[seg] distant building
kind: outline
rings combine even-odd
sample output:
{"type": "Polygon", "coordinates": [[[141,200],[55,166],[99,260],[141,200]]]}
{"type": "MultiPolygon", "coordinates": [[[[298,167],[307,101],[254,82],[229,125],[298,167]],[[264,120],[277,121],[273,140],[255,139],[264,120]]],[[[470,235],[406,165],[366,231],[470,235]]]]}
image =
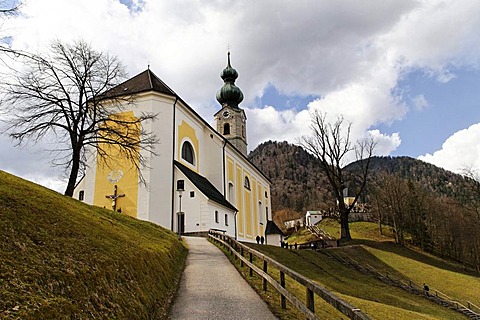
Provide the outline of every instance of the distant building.
{"type": "Polygon", "coordinates": [[[279,227],[272,221],[268,221],[267,224],[265,232],[265,240],[266,240],[265,244],[277,246],[280,246],[280,244],[283,240],[285,235],[279,227]]]}
{"type": "Polygon", "coordinates": [[[305,224],[308,228],[308,226],[313,226],[315,225],[323,219],[323,214],[319,211],[307,211],[306,215],[305,216],[305,224]]]}
{"type": "Polygon", "coordinates": [[[303,227],[304,227],[304,218],[298,218],[300,219],[296,219],[285,221],[284,222],[285,228],[288,229],[293,229],[293,228],[297,229],[303,227]]]}

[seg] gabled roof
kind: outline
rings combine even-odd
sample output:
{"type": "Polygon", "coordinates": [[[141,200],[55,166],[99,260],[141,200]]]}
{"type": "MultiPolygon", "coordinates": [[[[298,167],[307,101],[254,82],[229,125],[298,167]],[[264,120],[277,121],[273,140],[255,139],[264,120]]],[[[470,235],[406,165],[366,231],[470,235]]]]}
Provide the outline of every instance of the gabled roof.
{"type": "Polygon", "coordinates": [[[193,171],[184,165],[177,161],[173,161],[177,167],[187,178],[189,180],[209,199],[223,206],[235,211],[238,211],[230,202],[226,200],[224,196],[216,189],[214,185],[210,183],[210,181],[206,178],[193,171]]]}
{"type": "Polygon", "coordinates": [[[141,73],[102,94],[102,97],[109,98],[117,97],[125,95],[131,95],[149,91],[152,91],[177,97],[177,94],[171,89],[161,80],[149,69],[147,69],[141,73]]]}
{"type": "Polygon", "coordinates": [[[219,133],[204,119],[179,96],[149,69],[148,69],[100,95],[99,98],[104,99],[109,99],[136,94],[144,92],[152,91],[172,96],[183,103],[182,104],[210,129],[218,135],[223,141],[234,149],[242,157],[249,163],[271,184],[271,180],[248,159],[248,157],[241,152],[229,141],[225,137],[219,133]]]}
{"type": "Polygon", "coordinates": [[[267,223],[265,231],[265,235],[272,234],[278,234],[283,236],[284,234],[281,230],[274,222],[269,220],[267,223]]]}

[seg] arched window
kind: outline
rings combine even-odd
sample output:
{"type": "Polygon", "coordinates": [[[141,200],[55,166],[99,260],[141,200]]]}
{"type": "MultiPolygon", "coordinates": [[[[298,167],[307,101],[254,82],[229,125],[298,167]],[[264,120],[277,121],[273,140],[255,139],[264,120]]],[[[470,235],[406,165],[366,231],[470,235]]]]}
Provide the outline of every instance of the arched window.
{"type": "Polygon", "coordinates": [[[185,141],[182,146],[181,157],[188,162],[193,165],[194,165],[194,151],[192,146],[189,142],[185,141]]]}
{"type": "Polygon", "coordinates": [[[225,123],[224,126],[223,130],[223,134],[226,135],[230,134],[230,125],[229,123],[225,123]]]}
{"type": "Polygon", "coordinates": [[[245,188],[250,189],[250,182],[248,177],[247,176],[245,177],[244,186],[245,188]]]}
{"type": "Polygon", "coordinates": [[[264,225],[264,220],[262,212],[263,212],[262,207],[262,203],[260,200],[258,203],[259,220],[260,225],[264,225]]]}
{"type": "Polygon", "coordinates": [[[229,181],[228,188],[228,199],[231,204],[235,204],[235,198],[234,189],[234,185],[230,182],[229,181]]]}

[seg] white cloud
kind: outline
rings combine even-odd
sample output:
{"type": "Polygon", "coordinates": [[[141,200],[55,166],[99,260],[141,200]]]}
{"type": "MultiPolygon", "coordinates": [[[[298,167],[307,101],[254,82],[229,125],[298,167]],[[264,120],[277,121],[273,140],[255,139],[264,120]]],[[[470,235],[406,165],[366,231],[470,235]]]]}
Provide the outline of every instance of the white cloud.
{"type": "Polygon", "coordinates": [[[416,96],[412,99],[412,100],[414,108],[419,111],[420,111],[428,107],[429,105],[428,101],[426,99],[423,94],[421,94],[416,96]]]}
{"type": "Polygon", "coordinates": [[[396,149],[401,143],[400,136],[398,132],[390,135],[383,134],[378,130],[370,130],[368,133],[371,138],[376,142],[375,151],[375,155],[388,155],[396,149]]]}
{"type": "Polygon", "coordinates": [[[474,124],[468,128],[458,131],[447,139],[443,144],[441,149],[431,154],[427,154],[419,157],[419,159],[428,162],[456,173],[462,173],[462,171],[465,167],[480,168],[480,124],[474,124]]]}
{"type": "MultiPolygon", "coordinates": [[[[448,82],[455,76],[451,67],[466,66],[480,67],[480,3],[474,0],[470,1],[354,1],[237,1],[187,0],[180,2],[147,0],[121,1],[128,4],[132,3],[131,10],[119,1],[107,0],[38,0],[25,2],[22,16],[5,22],[4,30],[11,34],[13,47],[29,50],[42,50],[54,37],[68,41],[81,37],[91,42],[95,49],[112,51],[126,64],[132,76],[150,66],[153,71],[204,117],[209,121],[219,106],[213,98],[222,84],[219,74],[226,64],[226,46],[230,42],[232,54],[232,65],[240,72],[237,84],[246,95],[242,107],[247,111],[249,148],[253,149],[259,143],[269,139],[295,142],[298,137],[308,133],[310,111],[317,109],[332,115],[342,114],[353,123],[352,136],[356,138],[372,135],[378,138],[381,154],[387,154],[397,148],[401,141],[401,131],[388,136],[375,128],[378,124],[395,122],[408,116],[409,107],[396,89],[399,80],[411,70],[422,69],[427,74],[441,82],[448,82]],[[310,95],[323,97],[305,105],[303,111],[287,110],[281,112],[279,106],[266,106],[258,109],[250,107],[270,84],[283,94],[310,95]]],[[[413,107],[425,108],[429,105],[422,94],[412,99],[413,107]]]]}

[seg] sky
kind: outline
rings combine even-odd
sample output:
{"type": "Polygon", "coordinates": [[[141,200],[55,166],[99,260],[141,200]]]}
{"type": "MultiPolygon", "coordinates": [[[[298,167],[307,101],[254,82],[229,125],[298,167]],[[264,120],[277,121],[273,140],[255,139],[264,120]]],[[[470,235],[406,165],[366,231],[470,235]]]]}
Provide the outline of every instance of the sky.
{"type": "MultiPolygon", "coordinates": [[[[89,42],[94,49],[113,53],[124,63],[130,76],[140,73],[148,67],[213,126],[213,114],[221,108],[214,98],[223,83],[219,75],[226,64],[227,46],[231,52],[232,66],[240,73],[237,83],[246,97],[241,104],[247,115],[247,134],[249,151],[266,140],[298,142],[301,137],[310,134],[310,115],[317,109],[333,120],[340,115],[352,124],[352,139],[372,137],[377,141],[376,155],[409,156],[423,160],[457,173],[466,167],[480,168],[480,0],[426,1],[400,0],[313,1],[255,0],[184,0],[178,1],[140,0],[26,0],[22,3],[20,15],[0,20],[0,37],[13,48],[42,53],[55,38],[69,43],[79,38],[89,42]]],[[[0,169],[18,175],[62,192],[65,187],[62,173],[51,165],[50,153],[40,152],[43,142],[19,148],[4,134],[0,139],[0,169]]]]}

